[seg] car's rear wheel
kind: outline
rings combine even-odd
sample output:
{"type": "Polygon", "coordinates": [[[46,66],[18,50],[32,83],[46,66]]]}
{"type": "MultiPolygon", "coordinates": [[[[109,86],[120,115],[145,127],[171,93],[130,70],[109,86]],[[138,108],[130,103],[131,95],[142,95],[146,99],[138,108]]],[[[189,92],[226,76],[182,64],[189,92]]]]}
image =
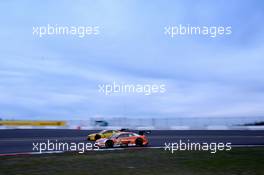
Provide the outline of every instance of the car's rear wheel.
{"type": "Polygon", "coordinates": [[[135,141],[136,146],[143,146],[143,139],[141,138],[137,138],[135,141]]]}
{"type": "Polygon", "coordinates": [[[106,148],[112,148],[114,144],[112,140],[107,140],[105,144],[106,148]]]}
{"type": "Polygon", "coordinates": [[[101,136],[97,134],[96,136],[95,134],[95,140],[97,140],[101,138],[101,136]]]}

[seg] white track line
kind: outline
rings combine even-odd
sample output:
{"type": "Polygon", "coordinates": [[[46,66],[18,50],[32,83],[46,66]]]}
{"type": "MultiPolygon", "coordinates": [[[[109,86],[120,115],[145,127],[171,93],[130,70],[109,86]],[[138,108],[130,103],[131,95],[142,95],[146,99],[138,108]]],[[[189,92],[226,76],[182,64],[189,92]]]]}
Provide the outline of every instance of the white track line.
{"type": "MultiPolygon", "coordinates": [[[[27,155],[32,155],[49,154],[55,154],[69,152],[77,152],[75,151],[47,151],[43,152],[30,152],[14,153],[8,153],[0,154],[0,156],[10,156],[27,155]]],[[[158,147],[138,147],[122,148],[112,148],[91,150],[92,151],[116,151],[125,150],[142,149],[162,149],[165,147],[156,146],[158,147]]],[[[232,147],[240,147],[238,148],[243,147],[264,147],[264,145],[232,145],[232,147]]],[[[82,153],[78,153],[81,155],[82,155],[82,153]]],[[[88,151],[84,153],[90,152],[88,151]]]]}

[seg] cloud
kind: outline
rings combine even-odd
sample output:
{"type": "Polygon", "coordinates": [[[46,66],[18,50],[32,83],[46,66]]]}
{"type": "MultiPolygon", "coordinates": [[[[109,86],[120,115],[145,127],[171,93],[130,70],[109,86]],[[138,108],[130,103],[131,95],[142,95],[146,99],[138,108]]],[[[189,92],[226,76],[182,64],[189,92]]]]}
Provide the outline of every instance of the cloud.
{"type": "Polygon", "coordinates": [[[1,114],[4,118],[71,119],[85,119],[92,116],[99,116],[156,117],[213,117],[256,116],[263,115],[262,107],[264,103],[263,90],[263,66],[264,40],[262,19],[264,15],[259,1],[246,2],[234,1],[229,3],[202,1],[197,2],[189,1],[155,1],[151,3],[140,1],[116,1],[111,3],[106,1],[65,3],[50,1],[38,4],[30,1],[23,3],[16,1],[1,3],[0,19],[4,17],[9,20],[1,20],[0,45],[0,106],[1,114]],[[165,36],[163,32],[164,26],[179,24],[202,25],[232,25],[233,35],[219,38],[193,37],[184,37],[172,39],[165,36]],[[101,34],[97,37],[82,38],[52,36],[45,38],[37,38],[32,35],[32,26],[48,24],[75,25],[100,25],[101,34]],[[98,84],[114,82],[125,83],[166,83],[167,93],[149,96],[130,94],[123,94],[107,96],[98,93],[98,84]]]}

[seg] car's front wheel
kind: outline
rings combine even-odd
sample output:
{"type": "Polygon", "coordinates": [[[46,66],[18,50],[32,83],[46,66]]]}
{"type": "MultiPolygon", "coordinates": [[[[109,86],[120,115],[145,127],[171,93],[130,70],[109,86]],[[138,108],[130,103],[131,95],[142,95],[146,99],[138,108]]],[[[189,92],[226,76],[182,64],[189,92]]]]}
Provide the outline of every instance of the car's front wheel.
{"type": "Polygon", "coordinates": [[[95,134],[95,140],[97,140],[101,138],[101,136],[97,134],[96,136],[95,134]]]}
{"type": "Polygon", "coordinates": [[[112,140],[107,140],[105,143],[105,147],[108,148],[112,148],[114,144],[112,140]]]}

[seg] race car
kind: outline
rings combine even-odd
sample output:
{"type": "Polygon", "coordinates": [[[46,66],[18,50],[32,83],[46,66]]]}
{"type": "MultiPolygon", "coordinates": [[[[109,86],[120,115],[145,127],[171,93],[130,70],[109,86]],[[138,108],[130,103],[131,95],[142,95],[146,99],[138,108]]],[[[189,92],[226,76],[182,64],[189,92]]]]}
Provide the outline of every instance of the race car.
{"type": "Polygon", "coordinates": [[[87,140],[94,141],[95,141],[101,138],[107,138],[111,136],[116,133],[120,132],[120,130],[103,130],[97,133],[94,133],[90,134],[87,136],[87,140]]]}
{"type": "Polygon", "coordinates": [[[137,134],[133,132],[119,132],[114,134],[108,138],[102,138],[97,140],[96,143],[100,148],[106,148],[119,147],[126,146],[124,147],[131,146],[147,146],[149,142],[148,141],[147,137],[146,137],[143,132],[142,135],[137,134]]]}

